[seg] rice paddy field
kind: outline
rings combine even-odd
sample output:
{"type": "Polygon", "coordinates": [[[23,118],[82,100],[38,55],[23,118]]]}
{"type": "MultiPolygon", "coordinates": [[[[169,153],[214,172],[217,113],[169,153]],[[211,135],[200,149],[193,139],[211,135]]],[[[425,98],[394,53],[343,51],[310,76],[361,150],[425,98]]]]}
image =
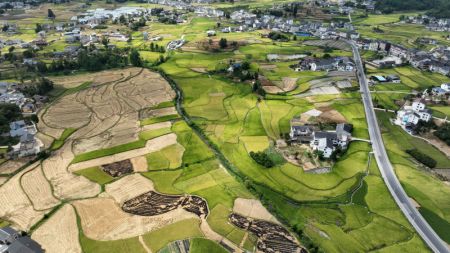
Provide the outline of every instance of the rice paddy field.
{"type": "MultiPolygon", "coordinates": [[[[138,47],[143,60],[156,61],[162,55],[168,56],[168,60],[156,68],[167,75],[182,92],[182,109],[186,116],[175,110],[172,95],[148,107],[134,111],[139,114],[144,109],[158,110],[172,108],[172,113],[127,119],[136,131],[134,141],[107,146],[64,157],[68,161],[65,167],[58,163],[63,154],[69,150],[73,140],[80,135],[79,128],[71,127],[60,128],[55,134],[52,149],[56,153],[51,169],[64,167],[64,173],[82,180],[93,189],[89,196],[55,195],[62,204],[55,207],[34,226],[32,232],[36,230],[64,204],[73,206],[78,231],[70,231],[72,236],[80,239],[76,244],[85,252],[165,252],[168,244],[180,240],[190,240],[193,252],[225,252],[218,242],[218,237],[249,251],[254,251],[257,239],[228,221],[236,199],[257,199],[285,226],[305,245],[310,241],[326,252],[428,252],[427,248],[402,214],[390,195],[370,154],[371,146],[365,141],[353,141],[344,155],[337,160],[329,173],[319,174],[305,172],[302,167],[288,162],[276,151],[275,142],[290,132],[290,120],[312,109],[333,111],[354,127],[353,136],[365,140],[369,138],[363,106],[359,92],[346,91],[335,94],[306,94],[316,80],[329,78],[328,73],[307,71],[295,72],[290,66],[297,61],[268,62],[267,54],[289,55],[306,53],[320,58],[326,53],[323,48],[304,44],[302,40],[279,43],[261,37],[258,32],[219,34],[215,37],[243,43],[235,50],[213,53],[200,50],[196,44],[207,39],[205,31],[216,27],[216,20],[190,17],[185,24],[173,25],[155,23],[141,30],[163,39],[155,43],[161,46],[184,35],[187,43],[182,50],[163,54],[148,51],[149,42],[145,42],[136,32],[132,43],[117,42],[117,47],[138,47]],[[205,219],[189,218],[135,235],[107,241],[88,238],[88,228],[76,201],[114,201],[113,207],[118,208],[120,203],[113,197],[122,194],[126,197],[135,193],[125,187],[117,187],[116,192],[111,189],[127,177],[140,178],[133,190],[139,191],[143,185],[163,194],[187,194],[201,197],[206,201],[209,213],[205,219]],[[233,60],[241,61],[245,59],[251,61],[251,70],[257,70],[271,82],[283,82],[285,77],[295,79],[292,89],[281,94],[271,94],[262,99],[252,92],[251,84],[231,79],[213,71],[233,60]],[[131,152],[139,152],[148,148],[148,152],[139,155],[143,168],[129,172],[133,175],[114,177],[107,173],[97,164],[72,171],[67,167],[109,160],[115,161],[131,152]],[[252,151],[266,151],[277,160],[274,167],[266,168],[255,162],[248,154],[252,151]]],[[[408,193],[421,205],[420,210],[442,237],[448,242],[450,204],[448,200],[449,189],[435,178],[420,170],[405,152],[404,147],[414,146],[429,154],[438,161],[439,167],[450,167],[449,162],[444,155],[389,125],[383,115],[379,115],[384,130],[383,134],[398,175],[408,193]]],[[[381,85],[373,88],[378,91],[398,91],[420,89],[448,82],[447,78],[420,72],[407,66],[395,69],[371,72],[371,74],[399,74],[403,82],[400,86],[381,85]]],[[[383,35],[400,43],[409,43],[410,32],[423,32],[420,28],[393,24],[399,16],[391,15],[385,17],[375,16],[356,21],[364,35],[373,35],[370,24],[375,24],[387,32],[383,35]]],[[[402,97],[403,93],[373,94],[389,108],[395,108],[393,100],[402,97]]],[[[24,19],[22,36],[29,41],[34,35],[31,31],[35,23],[44,19],[24,19]]],[[[64,97],[89,89],[90,83],[81,83],[59,94],[64,97]]],[[[272,0],[239,2],[252,8],[270,5],[272,0]]],[[[62,50],[67,44],[58,40],[48,48],[48,52],[62,50]]],[[[349,51],[334,48],[330,56],[352,56],[349,51]]],[[[69,17],[78,6],[74,5],[69,10],[55,9],[69,17]]],[[[450,115],[446,108],[435,108],[439,115],[450,115]]],[[[218,7],[232,7],[227,3],[217,3],[218,7]]],[[[11,223],[1,218],[0,227],[11,223]]],[[[106,4],[96,2],[93,7],[105,7],[106,4]]],[[[59,182],[60,175],[53,175],[52,180],[59,182]]],[[[127,222],[137,217],[124,215],[127,222]]],[[[64,187],[55,189],[50,185],[52,194],[64,187]]],[[[122,231],[135,228],[131,225],[122,231]]]]}
{"type": "MultiPolygon", "coordinates": [[[[286,162],[281,163],[270,169],[265,168],[256,163],[249,155],[250,151],[270,149],[271,144],[289,132],[291,119],[311,109],[328,106],[340,113],[350,123],[354,125],[354,136],[364,139],[368,138],[367,127],[363,108],[359,94],[350,92],[333,95],[320,95],[300,98],[295,95],[303,91],[288,93],[281,96],[268,96],[261,101],[252,92],[249,84],[232,81],[219,75],[199,73],[190,68],[214,69],[217,64],[240,58],[252,59],[252,68],[269,64],[276,65],[264,74],[276,81],[279,77],[298,75],[302,83],[321,77],[322,73],[297,73],[288,68],[289,63],[280,62],[268,63],[265,56],[270,53],[301,53],[305,50],[316,50],[320,52],[319,48],[314,49],[310,46],[290,47],[286,45],[270,45],[256,43],[241,47],[235,54],[219,53],[207,56],[200,52],[177,53],[159,67],[183,90],[183,107],[188,115],[207,137],[223,154],[261,197],[262,201],[274,213],[292,227],[298,227],[311,239],[327,252],[356,252],[376,250],[391,252],[401,249],[407,250],[420,249],[426,252],[426,247],[403,216],[390,196],[380,176],[375,162],[369,162],[370,145],[363,142],[353,142],[344,156],[338,160],[330,173],[324,174],[313,174],[305,173],[302,168],[286,162]]],[[[217,214],[226,213],[227,208],[222,202],[218,202],[209,218],[211,226],[215,226],[224,234],[228,234],[240,238],[240,231],[234,232],[233,227],[212,225],[222,220],[217,214]]],[[[300,84],[298,89],[307,90],[306,84],[300,84]]],[[[154,172],[153,177],[163,177],[159,172],[154,172]]],[[[178,177],[178,172],[170,172],[173,177],[178,177]]],[[[165,183],[160,186],[166,188],[171,187],[165,183]]],[[[339,55],[348,53],[336,51],[339,55]]]]}

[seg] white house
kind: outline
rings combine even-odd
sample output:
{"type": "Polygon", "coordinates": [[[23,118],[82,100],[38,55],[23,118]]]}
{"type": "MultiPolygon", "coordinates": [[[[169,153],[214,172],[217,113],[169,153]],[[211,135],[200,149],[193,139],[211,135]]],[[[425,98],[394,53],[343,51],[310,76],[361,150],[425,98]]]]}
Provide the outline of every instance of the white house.
{"type": "Polygon", "coordinates": [[[450,83],[443,83],[445,84],[441,84],[441,89],[445,90],[446,92],[450,92],[450,83]]]}

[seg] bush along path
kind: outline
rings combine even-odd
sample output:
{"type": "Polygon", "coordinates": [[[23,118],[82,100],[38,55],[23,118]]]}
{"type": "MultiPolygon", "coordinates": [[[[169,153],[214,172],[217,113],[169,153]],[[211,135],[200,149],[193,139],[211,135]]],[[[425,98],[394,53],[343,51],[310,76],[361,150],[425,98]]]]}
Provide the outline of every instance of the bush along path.
{"type": "Polygon", "coordinates": [[[272,189],[264,185],[254,181],[241,173],[238,168],[231,163],[220,150],[219,147],[208,138],[200,127],[196,124],[185,110],[183,106],[183,91],[174,80],[169,77],[166,73],[159,69],[153,69],[159,72],[176,92],[175,103],[176,110],[185,122],[191,127],[194,132],[211,150],[224,167],[241,183],[245,185],[247,189],[260,199],[263,205],[287,227],[298,235],[302,243],[306,247],[312,252],[316,252],[318,248],[306,234],[296,225],[290,224],[286,217],[280,211],[279,205],[286,206],[292,209],[297,209],[303,206],[326,207],[331,207],[335,208],[339,205],[347,205],[353,203],[353,196],[361,191],[365,177],[369,174],[368,170],[357,175],[358,180],[345,194],[325,200],[315,201],[301,201],[294,200],[286,196],[282,193],[272,189]]]}

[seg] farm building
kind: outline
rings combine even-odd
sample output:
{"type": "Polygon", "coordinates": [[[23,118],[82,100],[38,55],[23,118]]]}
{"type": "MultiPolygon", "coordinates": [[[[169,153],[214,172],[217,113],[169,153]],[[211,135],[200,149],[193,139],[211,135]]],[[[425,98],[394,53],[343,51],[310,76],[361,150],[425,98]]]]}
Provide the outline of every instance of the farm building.
{"type": "Polygon", "coordinates": [[[39,253],[44,252],[40,245],[33,240],[27,236],[22,236],[19,232],[14,229],[10,227],[0,228],[0,253],[39,253]]]}

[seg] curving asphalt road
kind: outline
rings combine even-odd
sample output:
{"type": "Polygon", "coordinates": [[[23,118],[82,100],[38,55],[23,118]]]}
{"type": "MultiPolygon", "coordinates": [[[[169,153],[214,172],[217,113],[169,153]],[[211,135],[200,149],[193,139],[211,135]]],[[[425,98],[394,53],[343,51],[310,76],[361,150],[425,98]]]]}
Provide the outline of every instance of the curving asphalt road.
{"type": "Polygon", "coordinates": [[[434,252],[445,253],[450,253],[450,251],[446,243],[441,240],[440,238],[421,215],[413,205],[400,183],[390,162],[384,145],[374,109],[368,84],[364,72],[361,58],[356,44],[352,41],[346,41],[351,45],[357,69],[357,75],[359,80],[361,92],[365,110],[370,138],[372,143],[373,151],[383,178],[391,194],[404,214],[425,242],[434,252]]]}

